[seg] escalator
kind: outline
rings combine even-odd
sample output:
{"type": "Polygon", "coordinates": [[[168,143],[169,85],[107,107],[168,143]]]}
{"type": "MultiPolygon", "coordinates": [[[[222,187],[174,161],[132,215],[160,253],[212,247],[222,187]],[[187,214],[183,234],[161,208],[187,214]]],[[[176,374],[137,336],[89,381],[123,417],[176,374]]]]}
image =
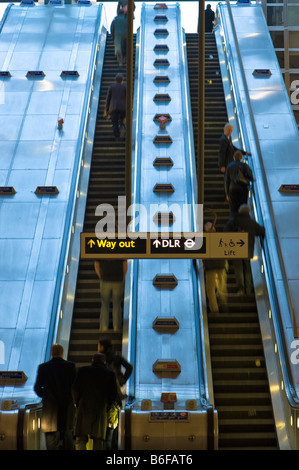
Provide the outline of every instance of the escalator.
{"type": "MultiPolygon", "coordinates": [[[[241,298],[237,296],[234,271],[230,262],[228,277],[228,313],[208,314],[208,319],[215,407],[218,412],[219,426],[219,449],[241,449],[245,450],[260,449],[272,450],[278,447],[270,393],[255,297],[241,298]]],[[[218,167],[218,144],[224,125],[228,120],[217,49],[214,33],[205,33],[205,169],[204,182],[205,188],[204,195],[205,201],[204,212],[206,221],[210,217],[209,212],[217,214],[216,230],[221,232],[229,214],[228,205],[224,198],[223,179],[218,167]]],[[[197,143],[198,49],[198,34],[186,34],[190,90],[194,131],[195,147],[197,143]]]]}
{"type": "MultiPolygon", "coordinates": [[[[118,66],[114,53],[114,47],[112,37],[108,33],[105,52],[98,110],[93,149],[83,233],[94,233],[96,224],[100,219],[94,215],[97,206],[104,203],[112,205],[116,211],[119,196],[125,196],[125,142],[121,141],[115,142],[113,135],[111,122],[106,119],[103,114],[106,96],[108,88],[115,80],[115,75],[120,72],[126,77],[126,68],[118,66]]],[[[100,295],[99,281],[94,269],[94,264],[92,260],[80,260],[77,283],[68,355],[68,359],[76,363],[77,367],[89,364],[93,355],[97,350],[99,335],[100,295]]],[[[108,330],[107,335],[109,335],[115,350],[121,350],[122,334],[108,330]]]]}

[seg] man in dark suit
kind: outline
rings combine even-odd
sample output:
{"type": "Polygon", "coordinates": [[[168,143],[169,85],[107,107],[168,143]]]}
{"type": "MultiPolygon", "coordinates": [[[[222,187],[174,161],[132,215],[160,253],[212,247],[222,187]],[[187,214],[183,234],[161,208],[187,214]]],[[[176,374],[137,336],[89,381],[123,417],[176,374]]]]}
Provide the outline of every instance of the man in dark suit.
{"type": "Polygon", "coordinates": [[[211,5],[209,4],[208,4],[205,11],[205,32],[212,32],[213,30],[214,25],[215,15],[214,11],[211,9],[211,5]]]}
{"type": "Polygon", "coordinates": [[[224,126],[224,130],[219,142],[219,150],[218,161],[221,173],[225,173],[227,165],[233,161],[233,156],[236,151],[241,151],[242,155],[251,155],[251,153],[239,149],[233,145],[231,137],[233,130],[233,124],[228,123],[224,126]]]}
{"type": "Polygon", "coordinates": [[[64,450],[73,450],[73,433],[74,410],[71,388],[76,375],[75,363],[63,359],[64,349],[60,344],[54,344],[51,349],[51,360],[39,365],[34,390],[37,395],[42,398],[43,407],[41,428],[46,436],[46,445],[48,450],[58,450],[60,440],[62,440],[64,450]]]}
{"type": "Polygon", "coordinates": [[[126,86],[124,82],[124,78],[122,74],[117,74],[115,78],[115,83],[109,86],[107,93],[105,107],[105,111],[106,115],[111,117],[112,126],[115,140],[117,141],[125,138],[125,129],[124,120],[126,116],[126,86]]]}
{"type": "Polygon", "coordinates": [[[108,412],[117,399],[117,392],[116,377],[114,372],[106,367],[105,359],[105,355],[101,353],[96,353],[93,357],[91,366],[84,366],[78,369],[77,376],[73,385],[73,398],[76,408],[75,428],[74,433],[76,437],[76,450],[86,450],[86,446],[89,436],[93,441],[93,450],[102,450],[106,436],[108,412]]]}

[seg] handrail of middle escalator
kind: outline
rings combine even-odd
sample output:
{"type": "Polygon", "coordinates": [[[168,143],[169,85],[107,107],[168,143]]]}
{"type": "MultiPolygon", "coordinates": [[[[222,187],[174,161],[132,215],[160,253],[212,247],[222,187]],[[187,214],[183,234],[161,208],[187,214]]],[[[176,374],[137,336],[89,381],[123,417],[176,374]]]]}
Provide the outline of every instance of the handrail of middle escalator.
{"type": "Polygon", "coordinates": [[[95,70],[95,63],[97,55],[98,40],[100,36],[100,31],[103,24],[103,5],[99,3],[96,24],[94,31],[91,53],[92,60],[88,68],[86,83],[90,84],[89,90],[85,94],[82,109],[82,116],[85,116],[81,121],[78,136],[75,161],[70,189],[70,196],[68,204],[62,239],[62,243],[57,273],[58,273],[55,285],[54,296],[50,323],[47,344],[45,352],[45,358],[49,358],[51,346],[56,337],[60,319],[60,306],[63,293],[64,281],[66,273],[66,268],[69,249],[71,241],[72,231],[72,222],[76,205],[77,195],[76,187],[77,189],[80,173],[80,167],[84,149],[85,141],[85,133],[89,115],[88,111],[92,90],[91,85],[95,70]]]}
{"type": "MultiPolygon", "coordinates": [[[[276,341],[279,343],[279,350],[283,353],[280,358],[282,366],[282,371],[284,378],[286,392],[290,403],[295,408],[299,408],[299,400],[296,394],[289,363],[286,359],[287,355],[287,351],[286,340],[280,312],[280,308],[278,300],[278,295],[274,280],[271,258],[266,236],[262,244],[262,251],[264,256],[267,273],[269,277],[270,286],[274,304],[273,315],[280,334],[276,341]]],[[[261,154],[257,130],[255,124],[248,90],[239,47],[230,3],[226,0],[236,53],[244,91],[246,98],[246,103],[250,118],[249,122],[254,136],[264,185],[263,186],[265,193],[266,200],[270,200],[269,190],[266,183],[265,171],[261,154]]],[[[280,247],[277,241],[277,236],[275,228],[272,206],[269,206],[271,230],[273,231],[275,243],[279,260],[288,307],[291,320],[293,321],[293,309],[280,247]]],[[[259,223],[263,225],[260,197],[254,183],[252,189],[256,212],[256,218],[259,223]]],[[[238,119],[243,113],[243,108],[237,87],[234,87],[235,104],[238,110],[238,119]]],[[[229,62],[233,83],[236,76],[233,61],[229,62]]],[[[247,149],[249,144],[247,136],[246,129],[243,129],[243,142],[247,149]]],[[[226,29],[226,23],[222,20],[222,26],[226,29]]],[[[226,45],[229,51],[230,46],[227,40],[226,45]]]]}

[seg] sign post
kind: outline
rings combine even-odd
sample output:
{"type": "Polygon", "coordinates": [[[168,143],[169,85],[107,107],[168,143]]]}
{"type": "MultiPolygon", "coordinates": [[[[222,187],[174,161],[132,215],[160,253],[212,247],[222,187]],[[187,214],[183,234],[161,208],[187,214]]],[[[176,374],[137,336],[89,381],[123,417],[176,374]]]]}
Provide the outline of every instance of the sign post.
{"type": "Polygon", "coordinates": [[[104,238],[98,239],[95,234],[85,233],[81,233],[81,259],[160,259],[158,258],[173,259],[222,258],[227,259],[248,258],[248,234],[237,232],[227,233],[223,232],[207,233],[192,233],[166,234],[161,233],[156,237],[149,233],[134,233],[123,235],[108,235],[104,238]]]}

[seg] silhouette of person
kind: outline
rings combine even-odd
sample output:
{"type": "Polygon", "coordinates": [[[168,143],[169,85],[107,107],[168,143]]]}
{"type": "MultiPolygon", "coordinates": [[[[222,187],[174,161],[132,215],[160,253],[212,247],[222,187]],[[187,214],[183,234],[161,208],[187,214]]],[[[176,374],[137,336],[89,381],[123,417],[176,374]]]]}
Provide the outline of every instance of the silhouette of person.
{"type": "Polygon", "coordinates": [[[54,344],[51,349],[51,360],[39,365],[34,390],[37,395],[42,398],[43,407],[41,425],[42,432],[45,432],[46,442],[46,446],[48,450],[58,450],[60,440],[62,440],[64,450],[73,450],[73,424],[75,408],[73,404],[71,388],[76,375],[75,363],[63,359],[64,349],[60,344],[54,344]]]}
{"type": "Polygon", "coordinates": [[[212,11],[211,6],[212,5],[208,4],[205,11],[205,32],[212,32],[213,30],[214,22],[215,18],[215,14],[213,10],[212,11]]]}
{"type": "Polygon", "coordinates": [[[115,373],[110,369],[106,367],[105,355],[101,353],[96,353],[93,357],[91,365],[79,368],[72,388],[73,398],[76,408],[74,434],[76,437],[76,450],[86,450],[86,445],[90,437],[93,441],[93,450],[102,450],[106,436],[108,413],[109,408],[111,407],[117,398],[117,389],[115,373]]]}
{"type": "Polygon", "coordinates": [[[265,228],[257,223],[255,220],[250,217],[250,207],[244,203],[239,209],[237,214],[232,215],[224,226],[224,232],[235,232],[239,231],[248,233],[248,258],[242,259],[234,259],[233,262],[236,276],[237,290],[237,295],[249,294],[253,294],[253,289],[250,260],[253,258],[254,252],[255,237],[259,236],[264,238],[265,234],[265,228]]]}
{"type": "Polygon", "coordinates": [[[107,93],[105,107],[105,114],[111,117],[112,126],[115,140],[117,141],[125,138],[125,129],[124,120],[126,116],[126,86],[124,82],[123,74],[117,74],[115,78],[115,83],[109,86],[107,93]]]}

